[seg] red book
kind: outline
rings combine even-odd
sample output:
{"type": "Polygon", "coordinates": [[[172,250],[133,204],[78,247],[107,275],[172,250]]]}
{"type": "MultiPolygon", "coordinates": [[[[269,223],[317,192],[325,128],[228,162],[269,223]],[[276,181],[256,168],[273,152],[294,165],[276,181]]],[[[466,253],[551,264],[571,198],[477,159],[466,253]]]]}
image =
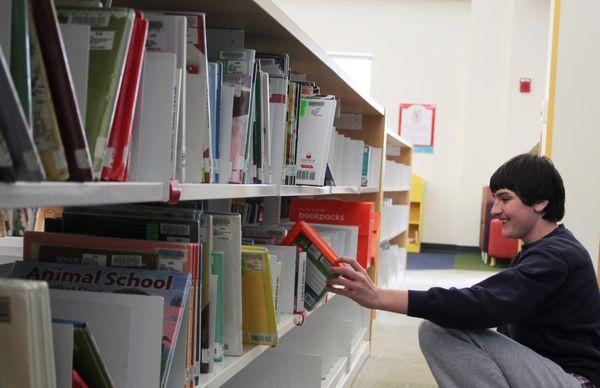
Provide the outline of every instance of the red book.
{"type": "Polygon", "coordinates": [[[126,180],[132,129],[141,76],[147,33],[149,24],[141,12],[137,10],[129,46],[120,90],[105,157],[101,177],[105,181],[122,181],[126,180]]]}
{"type": "Polygon", "coordinates": [[[302,220],[311,223],[347,225],[358,226],[358,235],[357,258],[358,262],[365,268],[370,267],[377,250],[377,244],[372,244],[375,226],[374,202],[356,202],[337,200],[307,199],[293,198],[291,202],[290,211],[290,221],[297,221],[302,220]]]}

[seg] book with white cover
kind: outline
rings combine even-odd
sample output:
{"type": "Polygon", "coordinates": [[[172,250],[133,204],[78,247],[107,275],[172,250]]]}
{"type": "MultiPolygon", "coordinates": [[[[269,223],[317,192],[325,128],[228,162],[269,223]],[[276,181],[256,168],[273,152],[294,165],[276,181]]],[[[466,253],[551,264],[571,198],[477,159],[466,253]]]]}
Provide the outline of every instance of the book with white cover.
{"type": "Polygon", "coordinates": [[[287,100],[288,80],[284,78],[280,78],[270,77],[269,81],[270,101],[269,105],[270,113],[269,115],[271,135],[271,182],[275,184],[283,184],[283,178],[285,151],[285,134],[286,130],[287,100]]]}
{"type": "Polygon", "coordinates": [[[145,56],[142,80],[142,103],[139,112],[139,117],[134,124],[132,139],[132,145],[131,162],[129,172],[129,180],[136,181],[167,182],[174,178],[173,173],[175,167],[176,157],[174,153],[177,139],[176,128],[174,124],[176,92],[176,54],[148,52],[145,56]]]}
{"type": "Polygon", "coordinates": [[[307,253],[305,252],[299,252],[297,256],[297,261],[295,279],[295,283],[294,298],[295,302],[294,311],[296,313],[304,312],[305,310],[304,300],[305,292],[306,273],[307,253]]]}
{"type": "Polygon", "coordinates": [[[257,245],[267,248],[269,251],[269,255],[276,255],[277,259],[282,265],[280,278],[279,297],[277,308],[278,314],[294,314],[294,299],[295,283],[297,267],[297,260],[298,252],[296,246],[266,245],[257,245]]]}
{"type": "Polygon", "coordinates": [[[187,102],[186,121],[185,147],[186,157],[186,171],[185,182],[192,183],[208,183],[212,182],[211,124],[212,120],[210,116],[208,88],[208,72],[206,50],[206,41],[205,14],[192,12],[168,12],[169,15],[176,15],[187,18],[187,36],[186,40],[187,48],[186,70],[185,75],[187,89],[185,94],[187,102]]]}
{"type": "Polygon", "coordinates": [[[382,148],[372,147],[371,150],[370,158],[369,162],[370,166],[369,170],[370,172],[368,180],[375,183],[380,181],[381,170],[382,156],[382,148]]]}
{"type": "Polygon", "coordinates": [[[155,296],[102,293],[83,291],[51,290],[50,294],[53,318],[86,322],[90,326],[114,383],[118,387],[158,387],[160,382],[161,341],[163,318],[163,298],[155,296]]]}
{"type": "Polygon", "coordinates": [[[258,174],[263,184],[271,184],[272,169],[271,164],[271,122],[270,115],[271,117],[270,104],[270,81],[271,77],[265,72],[261,72],[260,85],[261,90],[260,95],[262,100],[260,104],[261,110],[261,126],[260,126],[262,133],[261,139],[262,139],[261,149],[262,163],[262,171],[259,171],[258,174]]]}
{"type": "MultiPolygon", "coordinates": [[[[143,17],[149,21],[148,35],[146,41],[146,51],[150,52],[171,53],[176,55],[176,67],[184,73],[186,68],[187,58],[187,48],[186,44],[187,28],[187,22],[185,17],[146,12],[143,17]]],[[[176,171],[175,178],[182,182],[185,178],[186,170],[187,150],[185,141],[187,128],[187,115],[186,98],[180,98],[178,106],[179,114],[177,137],[177,148],[176,171]]],[[[186,96],[187,79],[183,76],[181,88],[181,96],[186,96]]]]}
{"type": "Polygon", "coordinates": [[[48,296],[48,285],[44,282],[19,280],[13,279],[0,279],[0,344],[0,387],[34,388],[41,387],[56,387],[56,380],[51,320],[50,315],[50,304],[48,296]]]}
{"type": "Polygon", "coordinates": [[[88,78],[89,62],[90,38],[91,30],[90,25],[80,24],[60,24],[61,31],[74,86],[82,121],[85,122],[87,101],[88,78]]]}
{"type": "Polygon", "coordinates": [[[230,160],[233,116],[234,87],[222,84],[221,93],[220,129],[219,140],[219,179],[218,183],[228,183],[231,176],[232,165],[230,160]]]}
{"type": "Polygon", "coordinates": [[[333,124],[336,107],[336,101],[334,96],[314,97],[302,96],[300,102],[296,158],[296,184],[301,185],[323,185],[329,150],[329,146],[332,138],[333,130],[333,124]]]}
{"type": "Polygon", "coordinates": [[[55,367],[57,384],[57,388],[72,388],[73,353],[74,341],[74,328],[72,324],[61,322],[53,322],[52,326],[54,349],[55,367]]]}
{"type": "Polygon", "coordinates": [[[242,261],[241,256],[241,218],[240,214],[228,213],[213,213],[213,250],[224,252],[224,299],[223,303],[224,309],[224,354],[230,356],[240,356],[243,354],[242,319],[242,288],[241,265],[242,261]]]}

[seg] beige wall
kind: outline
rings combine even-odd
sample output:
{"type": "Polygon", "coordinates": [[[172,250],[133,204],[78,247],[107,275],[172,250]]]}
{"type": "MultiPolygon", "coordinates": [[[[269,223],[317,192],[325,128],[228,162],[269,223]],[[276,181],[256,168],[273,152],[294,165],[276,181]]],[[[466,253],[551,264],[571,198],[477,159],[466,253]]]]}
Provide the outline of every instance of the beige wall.
{"type": "Polygon", "coordinates": [[[566,193],[566,216],[564,220],[565,225],[574,232],[590,253],[594,262],[598,265],[598,253],[600,242],[600,157],[600,126],[597,114],[600,114],[600,52],[597,48],[600,35],[600,25],[597,20],[600,10],[600,3],[596,0],[563,0],[560,15],[554,125],[551,157],[563,177],[566,193]]]}
{"type": "Polygon", "coordinates": [[[367,2],[355,0],[273,0],[326,51],[371,53],[373,57],[372,96],[386,107],[389,127],[397,131],[399,102],[416,102],[431,103],[437,106],[435,149],[433,154],[413,154],[413,171],[426,180],[422,238],[424,242],[474,246],[478,244],[480,200],[481,187],[487,184],[490,175],[506,159],[533,147],[541,132],[539,113],[544,91],[549,0],[376,0],[367,2]],[[519,76],[533,78],[533,93],[521,96],[516,89],[519,76]]]}

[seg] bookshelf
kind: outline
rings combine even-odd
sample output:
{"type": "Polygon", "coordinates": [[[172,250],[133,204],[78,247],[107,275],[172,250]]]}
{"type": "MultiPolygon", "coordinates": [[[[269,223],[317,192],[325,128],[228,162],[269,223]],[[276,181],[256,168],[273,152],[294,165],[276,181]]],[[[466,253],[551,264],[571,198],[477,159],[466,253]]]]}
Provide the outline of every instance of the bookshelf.
{"type": "Polygon", "coordinates": [[[378,283],[385,287],[397,287],[401,284],[406,267],[406,257],[408,245],[410,187],[410,170],[412,162],[412,145],[397,134],[386,128],[385,132],[386,142],[382,171],[382,196],[389,205],[391,201],[391,209],[382,211],[382,227],[380,257],[378,264],[378,283]],[[401,175],[386,174],[385,167],[393,167],[400,170],[401,175]],[[389,225],[384,234],[384,225],[389,225]]]}
{"type": "MultiPolygon", "coordinates": [[[[224,0],[219,2],[204,0],[115,0],[112,5],[132,7],[143,10],[198,11],[207,13],[207,27],[244,28],[246,47],[266,52],[288,52],[293,70],[307,74],[307,79],[316,81],[324,94],[331,94],[341,101],[341,112],[362,115],[362,125],[359,130],[338,128],[339,132],[354,140],[362,140],[365,144],[382,149],[383,159],[379,162],[380,182],[370,182],[369,187],[339,186],[335,187],[291,186],[282,185],[184,184],[166,182],[131,183],[127,182],[55,182],[0,184],[0,208],[9,208],[111,204],[141,202],[166,202],[229,199],[259,197],[272,198],[300,196],[310,196],[374,202],[376,211],[381,212],[384,198],[392,198],[394,204],[408,204],[408,187],[393,187],[383,190],[385,159],[410,166],[412,155],[411,145],[395,134],[385,130],[385,109],[370,97],[359,91],[337,64],[282,11],[269,0],[224,0]],[[385,150],[392,150],[389,156],[385,150]]],[[[328,372],[317,380],[322,387],[348,387],[369,355],[371,332],[371,314],[345,298],[333,297],[332,293],[326,302],[302,318],[311,325],[298,326],[298,316],[283,316],[277,326],[282,344],[287,341],[303,342],[303,336],[310,335],[309,328],[332,334],[331,325],[319,322],[338,322],[342,333],[338,338],[340,347],[334,358],[324,356],[328,350],[317,346],[308,352],[328,361],[328,372]]],[[[243,357],[229,357],[210,374],[201,376],[199,387],[244,386],[252,377],[244,374],[277,351],[266,346],[245,346],[243,357]]],[[[406,248],[406,233],[398,230],[386,237],[388,242],[406,248]]],[[[370,272],[372,277],[377,281],[378,255],[370,272]]]]}

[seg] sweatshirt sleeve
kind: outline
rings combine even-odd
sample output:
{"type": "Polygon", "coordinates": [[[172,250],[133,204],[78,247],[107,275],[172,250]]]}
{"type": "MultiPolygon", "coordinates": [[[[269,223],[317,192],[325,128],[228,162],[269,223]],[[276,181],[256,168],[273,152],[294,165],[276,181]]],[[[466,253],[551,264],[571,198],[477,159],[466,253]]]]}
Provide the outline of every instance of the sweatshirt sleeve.
{"type": "Polygon", "coordinates": [[[494,327],[523,320],[534,314],[541,304],[555,292],[566,279],[568,271],[567,263],[558,252],[537,252],[533,248],[531,252],[526,252],[517,265],[498,273],[471,287],[460,289],[454,288],[446,289],[435,287],[425,291],[408,290],[408,315],[429,320],[443,327],[459,329],[478,329],[494,327]]]}

